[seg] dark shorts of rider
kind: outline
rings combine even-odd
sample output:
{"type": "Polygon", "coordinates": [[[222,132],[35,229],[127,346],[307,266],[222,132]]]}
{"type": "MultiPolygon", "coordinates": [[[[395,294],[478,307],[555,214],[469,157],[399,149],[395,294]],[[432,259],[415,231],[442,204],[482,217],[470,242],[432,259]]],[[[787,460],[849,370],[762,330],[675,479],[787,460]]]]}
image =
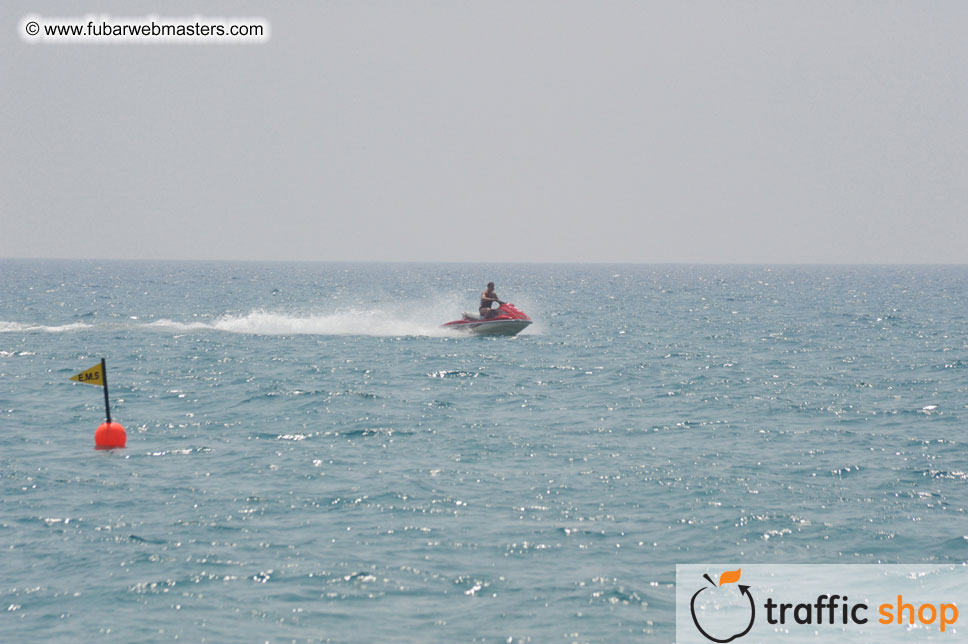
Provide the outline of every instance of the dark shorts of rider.
{"type": "Polygon", "coordinates": [[[485,319],[493,316],[495,311],[489,307],[480,307],[479,310],[480,316],[485,319]]]}

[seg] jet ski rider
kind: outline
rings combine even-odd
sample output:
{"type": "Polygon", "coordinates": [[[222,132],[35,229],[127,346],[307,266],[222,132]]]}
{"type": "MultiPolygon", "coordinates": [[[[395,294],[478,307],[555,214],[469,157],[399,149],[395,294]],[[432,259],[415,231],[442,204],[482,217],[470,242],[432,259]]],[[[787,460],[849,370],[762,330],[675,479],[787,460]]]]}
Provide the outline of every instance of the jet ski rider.
{"type": "Polygon", "coordinates": [[[497,311],[491,309],[493,303],[496,302],[500,305],[504,305],[504,302],[500,300],[494,290],[494,282],[488,282],[486,290],[482,292],[479,310],[480,315],[484,320],[493,317],[497,311]]]}

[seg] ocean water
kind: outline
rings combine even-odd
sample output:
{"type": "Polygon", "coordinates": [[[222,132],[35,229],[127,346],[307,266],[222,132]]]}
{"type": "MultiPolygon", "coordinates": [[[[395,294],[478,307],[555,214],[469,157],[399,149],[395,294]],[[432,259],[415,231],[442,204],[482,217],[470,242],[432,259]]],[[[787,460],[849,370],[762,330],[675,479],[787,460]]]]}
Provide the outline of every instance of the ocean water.
{"type": "Polygon", "coordinates": [[[676,563],[952,563],[968,559],[968,307],[967,267],[786,267],[380,264],[245,264],[1,260],[0,282],[0,641],[399,642],[671,642],[673,638],[676,563]],[[476,307],[479,292],[488,280],[536,321],[515,338],[468,338],[445,333],[438,325],[476,307]],[[103,357],[107,360],[113,417],[128,429],[126,449],[95,451],[92,432],[103,419],[102,390],[67,380],[103,357]]]}

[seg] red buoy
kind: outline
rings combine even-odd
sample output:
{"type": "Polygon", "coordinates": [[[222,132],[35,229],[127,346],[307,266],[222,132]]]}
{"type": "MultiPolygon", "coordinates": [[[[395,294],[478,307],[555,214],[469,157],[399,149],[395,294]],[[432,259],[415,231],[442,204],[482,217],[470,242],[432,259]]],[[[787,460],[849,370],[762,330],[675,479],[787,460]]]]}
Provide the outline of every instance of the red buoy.
{"type": "Polygon", "coordinates": [[[125,447],[126,441],[126,434],[122,424],[115,422],[105,422],[98,427],[95,433],[95,444],[97,449],[108,449],[125,447]]]}

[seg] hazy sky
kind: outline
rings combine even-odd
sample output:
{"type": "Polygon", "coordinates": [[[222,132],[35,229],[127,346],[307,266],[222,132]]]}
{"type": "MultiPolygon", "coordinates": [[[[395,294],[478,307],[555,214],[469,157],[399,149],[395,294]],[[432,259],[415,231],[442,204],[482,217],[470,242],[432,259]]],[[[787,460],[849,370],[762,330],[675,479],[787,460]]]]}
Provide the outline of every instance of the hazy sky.
{"type": "Polygon", "coordinates": [[[533,1],[155,2],[6,2],[0,8],[0,257],[92,257],[202,259],[776,263],[968,263],[968,2],[831,2],[533,1]],[[19,37],[18,24],[26,13],[63,17],[105,13],[117,16],[263,16],[271,25],[271,41],[262,45],[27,44],[19,37]]]}

